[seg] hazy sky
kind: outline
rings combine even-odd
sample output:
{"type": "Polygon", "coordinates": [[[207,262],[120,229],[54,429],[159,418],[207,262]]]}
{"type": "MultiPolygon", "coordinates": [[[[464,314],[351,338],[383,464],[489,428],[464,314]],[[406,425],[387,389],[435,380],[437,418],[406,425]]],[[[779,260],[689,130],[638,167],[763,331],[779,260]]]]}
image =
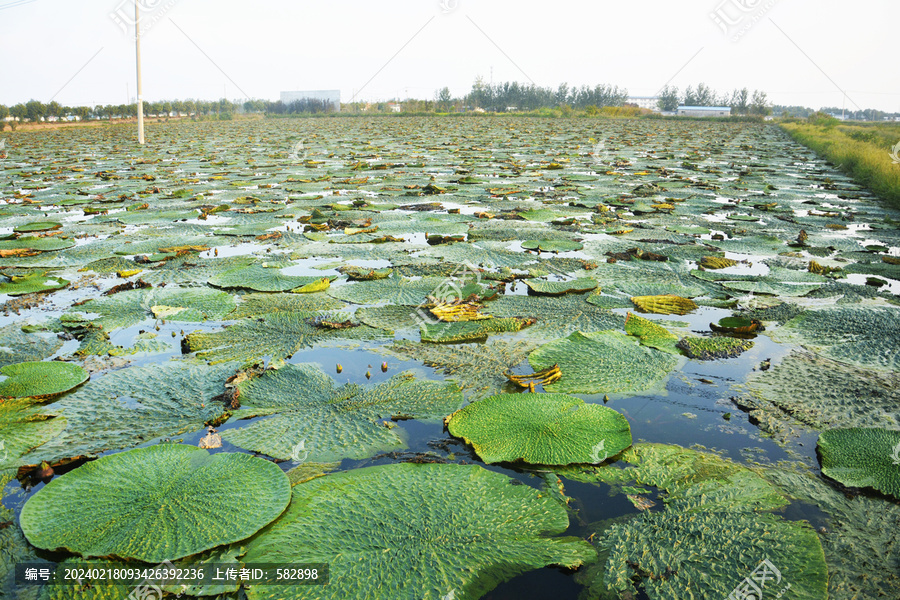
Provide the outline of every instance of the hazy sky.
{"type": "MultiPolygon", "coordinates": [[[[900,73],[897,56],[900,3],[895,0],[681,0],[609,1],[453,0],[295,0],[141,0],[144,100],[243,98],[277,99],[281,90],[340,89],[345,103],[356,93],[362,101],[404,97],[433,98],[435,90],[447,85],[455,96],[468,92],[477,75],[496,81],[514,80],[547,86],[607,83],[625,87],[632,95],[653,95],[668,81],[681,88],[703,82],[720,92],[738,87],[765,89],[774,103],[812,106],[842,106],[842,89],[848,94],[847,106],[900,112],[900,73]]],[[[32,99],[69,105],[121,104],[135,95],[133,27],[133,0],[0,0],[0,65],[0,103],[10,105],[32,99]]]]}

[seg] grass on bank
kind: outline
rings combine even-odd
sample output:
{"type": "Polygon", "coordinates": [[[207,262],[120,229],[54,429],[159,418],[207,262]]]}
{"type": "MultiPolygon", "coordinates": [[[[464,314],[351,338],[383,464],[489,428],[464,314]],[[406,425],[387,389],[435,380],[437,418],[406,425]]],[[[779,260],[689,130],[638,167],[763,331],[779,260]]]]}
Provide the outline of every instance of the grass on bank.
{"type": "Polygon", "coordinates": [[[884,123],[841,124],[837,119],[813,116],[807,121],[786,121],[779,124],[794,140],[812,149],[894,207],[900,208],[900,163],[894,162],[891,155],[892,149],[896,144],[900,144],[900,124],[884,123]]]}

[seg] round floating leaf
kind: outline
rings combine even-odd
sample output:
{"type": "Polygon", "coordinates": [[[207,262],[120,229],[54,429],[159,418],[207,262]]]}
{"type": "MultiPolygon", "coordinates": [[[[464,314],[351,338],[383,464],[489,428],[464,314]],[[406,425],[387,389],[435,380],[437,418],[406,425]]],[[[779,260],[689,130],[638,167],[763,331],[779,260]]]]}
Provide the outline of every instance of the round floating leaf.
{"type": "Polygon", "coordinates": [[[526,286],[533,292],[540,295],[551,295],[555,296],[570,293],[580,293],[589,291],[597,288],[597,282],[591,278],[580,278],[575,280],[565,281],[552,281],[530,280],[525,281],[526,286]]]}
{"type": "Polygon", "coordinates": [[[462,438],[474,448],[479,457],[487,463],[523,461],[530,464],[563,465],[574,463],[600,463],[631,445],[630,427],[624,416],[610,408],[594,404],[586,404],[583,400],[562,394],[521,393],[497,395],[474,402],[452,414],[448,426],[449,434],[462,438]]]}
{"type": "Polygon", "coordinates": [[[225,380],[235,372],[236,365],[209,366],[181,361],[168,361],[164,363],[116,370],[101,377],[96,377],[80,389],[45,409],[48,413],[65,417],[69,425],[62,435],[50,441],[29,457],[32,462],[93,454],[112,449],[129,448],[157,438],[170,437],[202,429],[205,423],[220,421],[224,412],[223,402],[214,399],[223,392],[225,380]]]}
{"type": "Polygon", "coordinates": [[[440,342],[444,343],[455,342],[484,338],[490,334],[497,333],[515,332],[535,323],[535,318],[490,318],[485,320],[452,322],[424,323],[420,326],[421,341],[426,342],[440,342]]]}
{"type": "Polygon", "coordinates": [[[771,577],[764,589],[776,592],[789,584],[792,597],[814,600],[826,598],[828,574],[821,542],[808,523],[788,521],[768,512],[784,506],[789,502],[773,485],[751,470],[715,455],[659,444],[639,444],[623,452],[622,459],[632,465],[622,469],[611,466],[601,468],[572,466],[557,472],[565,477],[578,481],[611,483],[625,491],[632,482],[644,486],[654,486],[666,491],[663,511],[647,511],[602,523],[596,531],[601,562],[579,573],[576,577],[587,585],[589,597],[614,598],[638,594],[641,589],[652,600],[679,600],[683,598],[727,598],[741,582],[765,564],[771,577]]]}
{"type": "Polygon", "coordinates": [[[54,230],[62,228],[62,224],[56,222],[44,221],[37,221],[15,227],[13,231],[16,233],[37,232],[54,230]]]}
{"type": "Polygon", "coordinates": [[[32,274],[27,276],[17,277],[12,277],[9,282],[0,283],[0,294],[7,294],[12,296],[53,291],[66,287],[69,283],[67,280],[56,277],[51,277],[39,274],[32,274]]]}
{"type": "Polygon", "coordinates": [[[0,328],[0,366],[29,361],[38,361],[53,355],[62,345],[62,341],[55,335],[45,337],[36,333],[27,333],[22,330],[22,326],[18,322],[0,328]]]}
{"type": "Polygon", "coordinates": [[[677,347],[685,351],[688,357],[701,360],[712,360],[737,357],[745,351],[753,347],[754,341],[727,337],[701,337],[687,336],[677,343],[677,347]]]}
{"type": "Polygon", "coordinates": [[[40,446],[58,435],[62,432],[66,425],[66,420],[60,417],[54,418],[46,414],[45,409],[31,406],[33,400],[29,398],[7,399],[0,403],[0,471],[20,465],[19,458],[31,450],[40,446]]]}
{"type": "Polygon", "coordinates": [[[76,387],[87,380],[89,376],[87,372],[79,366],[74,364],[56,361],[45,361],[43,362],[27,362],[8,365],[0,368],[0,374],[9,377],[0,383],[0,397],[36,397],[57,395],[76,387]]]}
{"type": "Polygon", "coordinates": [[[263,292],[275,292],[293,290],[314,283],[320,282],[321,277],[309,276],[289,276],[281,273],[281,268],[273,266],[252,265],[226,271],[209,278],[207,282],[213,286],[227,289],[240,288],[263,292]]]}
{"type": "Polygon", "coordinates": [[[510,484],[508,476],[476,466],[403,463],[357,469],[324,476],[295,486],[291,504],[284,516],[251,540],[244,561],[289,564],[324,562],[330,565],[328,586],[254,586],[247,592],[250,600],[317,598],[321,600],[361,600],[380,596],[394,600],[477,600],[501,582],[528,571],[553,564],[574,568],[597,557],[586,541],[570,537],[546,537],[562,533],[568,526],[567,511],[553,499],[528,486],[510,484]]]}
{"type": "Polygon", "coordinates": [[[290,483],[281,468],[271,462],[245,454],[229,453],[210,454],[205,450],[186,445],[163,444],[110,455],[86,464],[52,481],[27,501],[20,515],[20,525],[30,543],[44,549],[64,549],[86,556],[112,556],[156,563],[180,558],[250,537],[281,514],[290,501],[290,483]]]}
{"type": "Polygon", "coordinates": [[[817,447],[820,455],[823,475],[830,477],[849,487],[871,488],[900,499],[900,431],[875,428],[846,428],[825,431],[820,434],[817,447]]]}
{"type": "Polygon", "coordinates": [[[559,381],[545,386],[548,391],[568,393],[630,393],[648,390],[659,384],[678,365],[678,359],[671,354],[640,345],[638,338],[614,331],[605,331],[593,333],[574,332],[568,337],[542,346],[529,355],[529,362],[536,371],[558,364],[563,374],[559,381]]]}
{"type": "Polygon", "coordinates": [[[384,419],[438,419],[456,410],[464,400],[455,383],[417,380],[408,372],[398,374],[382,384],[366,386],[352,384],[336,387],[333,379],[312,364],[288,365],[279,369],[266,371],[263,376],[247,381],[239,386],[239,398],[244,411],[236,416],[247,418],[259,415],[272,415],[244,427],[225,430],[220,434],[223,439],[240,447],[281,459],[301,457],[312,462],[326,462],[348,458],[362,459],[371,456],[380,450],[392,450],[405,447],[405,443],[394,430],[384,425],[384,419]]]}
{"type": "Polygon", "coordinates": [[[685,315],[695,310],[699,307],[693,300],[673,295],[662,295],[658,296],[637,296],[630,298],[637,308],[645,312],[664,314],[672,314],[685,315]]]}
{"type": "Polygon", "coordinates": [[[530,250],[536,250],[550,252],[578,251],[583,249],[583,244],[579,242],[564,240],[528,240],[521,243],[523,248],[530,250]]]}

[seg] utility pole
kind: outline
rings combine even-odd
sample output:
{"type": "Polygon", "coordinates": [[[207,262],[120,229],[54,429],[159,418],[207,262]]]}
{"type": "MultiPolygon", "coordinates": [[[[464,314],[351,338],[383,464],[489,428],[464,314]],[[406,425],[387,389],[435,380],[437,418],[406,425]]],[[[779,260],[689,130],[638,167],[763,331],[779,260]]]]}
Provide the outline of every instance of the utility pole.
{"type": "Polygon", "coordinates": [[[135,0],[135,31],[136,53],[137,100],[138,141],[141,146],[145,143],[144,133],[143,112],[142,105],[142,90],[141,67],[140,49],[139,16],[139,5],[138,0],[135,0]]]}

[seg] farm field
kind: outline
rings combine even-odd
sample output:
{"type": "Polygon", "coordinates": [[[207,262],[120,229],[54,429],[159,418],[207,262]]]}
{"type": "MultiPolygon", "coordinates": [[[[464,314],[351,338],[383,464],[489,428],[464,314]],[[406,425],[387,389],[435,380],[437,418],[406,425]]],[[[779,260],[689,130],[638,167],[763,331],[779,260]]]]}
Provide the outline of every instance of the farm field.
{"type": "Polygon", "coordinates": [[[166,597],[264,600],[277,598],[506,599],[722,598],[761,578],[766,597],[843,600],[898,597],[900,579],[900,214],[774,125],[669,120],[409,117],[150,123],[143,148],[127,126],[8,133],[0,169],[0,523],[0,589],[12,599],[129,598],[138,584],[16,585],[13,566],[20,563],[107,568],[265,564],[316,567],[328,584],[160,583],[166,597]]]}

